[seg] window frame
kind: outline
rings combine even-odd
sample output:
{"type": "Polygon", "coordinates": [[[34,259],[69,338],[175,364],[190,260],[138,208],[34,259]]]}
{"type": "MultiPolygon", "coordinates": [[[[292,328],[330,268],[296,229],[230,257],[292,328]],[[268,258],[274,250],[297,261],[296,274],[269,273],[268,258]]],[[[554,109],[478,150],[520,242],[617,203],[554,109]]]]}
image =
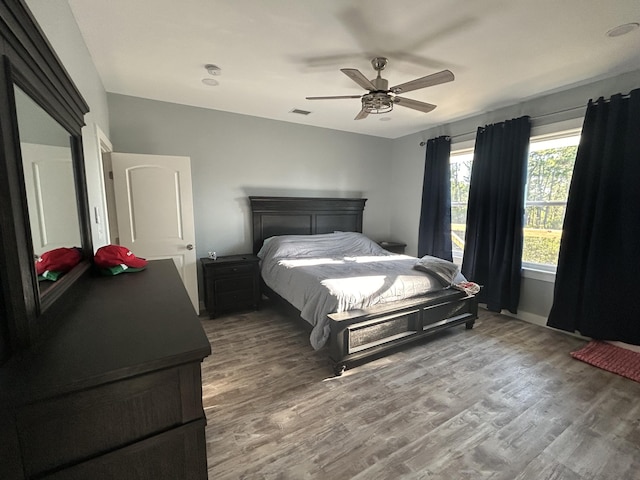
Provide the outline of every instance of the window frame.
{"type": "MultiPolygon", "coordinates": [[[[568,138],[578,137],[578,146],[580,138],[581,128],[574,128],[555,132],[531,136],[529,143],[529,147],[528,158],[531,151],[532,144],[538,144],[544,142],[555,141],[568,138]]],[[[522,263],[523,270],[551,274],[555,280],[557,265],[533,263],[534,262],[526,262],[523,258],[522,263]]],[[[525,189],[524,209],[530,206],[565,206],[565,212],[568,198],[563,201],[527,201],[527,193],[529,186],[529,178],[527,175],[527,183],[525,189]]],[[[527,170],[529,168],[527,162],[527,170]]]]}
{"type": "MultiPolygon", "coordinates": [[[[582,117],[533,127],[529,144],[545,141],[581,135],[583,118],[582,117]]],[[[553,283],[555,280],[557,265],[555,266],[522,261],[522,277],[553,283]]],[[[469,154],[473,154],[475,147],[475,138],[455,143],[451,145],[450,161],[454,157],[469,154]]],[[[463,256],[453,251],[453,259],[454,263],[461,265],[463,256]]],[[[541,202],[546,205],[552,204],[566,205],[567,201],[541,202]]],[[[540,202],[527,202],[525,193],[524,208],[535,203],[542,203],[540,202]]],[[[527,177],[527,189],[529,179],[527,177]]],[[[450,206],[454,206],[453,200],[450,206]]]]}
{"type": "MultiPolygon", "coordinates": [[[[474,151],[474,140],[468,147],[469,142],[465,142],[457,145],[456,150],[451,150],[449,159],[450,167],[451,172],[451,165],[453,162],[454,157],[460,157],[470,155],[473,157],[474,151]]],[[[457,252],[452,250],[453,262],[459,265],[463,264],[462,263],[463,256],[457,252]]],[[[461,206],[463,202],[454,202],[451,198],[451,209],[455,206],[461,206]]],[[[466,206],[468,206],[468,197],[467,199],[466,206]]]]}

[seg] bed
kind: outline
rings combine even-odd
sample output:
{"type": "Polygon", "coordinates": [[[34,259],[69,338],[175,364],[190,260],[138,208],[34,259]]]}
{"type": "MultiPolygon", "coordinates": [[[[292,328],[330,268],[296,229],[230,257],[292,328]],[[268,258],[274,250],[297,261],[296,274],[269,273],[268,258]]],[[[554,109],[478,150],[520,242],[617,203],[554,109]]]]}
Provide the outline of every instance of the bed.
{"type": "Polygon", "coordinates": [[[334,373],[340,376],[346,368],[442,330],[464,324],[471,330],[477,317],[477,298],[463,291],[444,287],[433,277],[412,269],[417,258],[390,253],[361,235],[365,199],[355,198],[266,197],[250,196],[253,228],[253,251],[260,257],[263,292],[270,298],[287,305],[310,331],[310,342],[316,350],[326,345],[334,373]],[[360,279],[355,282],[365,290],[376,293],[373,297],[361,296],[360,292],[347,294],[341,299],[337,289],[353,275],[360,279]],[[310,302],[316,297],[305,290],[307,281],[313,278],[334,294],[310,302]],[[337,238],[340,242],[339,253],[328,242],[337,238]],[[283,268],[275,269],[277,263],[283,268]]]}

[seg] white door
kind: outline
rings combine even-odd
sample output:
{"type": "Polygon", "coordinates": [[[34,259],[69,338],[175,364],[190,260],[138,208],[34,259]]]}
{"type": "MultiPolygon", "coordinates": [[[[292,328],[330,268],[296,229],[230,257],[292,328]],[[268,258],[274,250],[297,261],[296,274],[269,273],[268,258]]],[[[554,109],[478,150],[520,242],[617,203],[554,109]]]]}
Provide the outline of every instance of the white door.
{"type": "Polygon", "coordinates": [[[81,243],[77,211],[71,148],[27,143],[21,143],[21,149],[24,171],[24,177],[34,253],[40,255],[49,250],[62,247],[80,247],[81,243]]]}
{"type": "Polygon", "coordinates": [[[185,157],[116,153],[111,153],[119,243],[127,247],[137,256],[152,260],[170,258],[174,260],[196,312],[198,312],[196,258],[190,158],[185,157]]]}

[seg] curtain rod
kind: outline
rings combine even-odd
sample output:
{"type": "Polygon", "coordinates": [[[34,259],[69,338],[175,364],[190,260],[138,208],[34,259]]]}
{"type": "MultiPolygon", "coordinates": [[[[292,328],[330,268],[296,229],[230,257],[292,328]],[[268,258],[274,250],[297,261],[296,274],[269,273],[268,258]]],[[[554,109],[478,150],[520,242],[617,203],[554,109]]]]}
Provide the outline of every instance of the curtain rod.
{"type": "MultiPolygon", "coordinates": [[[[572,107],[554,112],[539,115],[534,117],[530,117],[532,121],[535,120],[546,117],[550,116],[569,112],[588,108],[587,105],[572,107]]],[[[476,133],[477,130],[474,131],[462,133],[454,135],[447,135],[452,139],[469,135],[476,133]]],[[[423,140],[418,144],[421,146],[425,146],[427,142],[423,140]]]]}

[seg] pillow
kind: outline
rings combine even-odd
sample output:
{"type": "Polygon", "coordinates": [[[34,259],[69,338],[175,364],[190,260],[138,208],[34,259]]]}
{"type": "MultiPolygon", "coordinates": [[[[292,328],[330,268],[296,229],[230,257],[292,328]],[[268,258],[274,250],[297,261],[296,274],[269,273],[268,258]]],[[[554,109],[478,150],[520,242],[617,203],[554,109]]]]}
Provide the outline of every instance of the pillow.
{"type": "Polygon", "coordinates": [[[328,234],[306,235],[286,235],[270,237],[266,240],[258,253],[258,257],[262,259],[273,258],[307,258],[380,255],[388,255],[388,253],[377,244],[362,234],[355,232],[337,232],[328,234]]]}
{"type": "Polygon", "coordinates": [[[444,287],[448,287],[452,285],[459,274],[459,266],[449,261],[440,258],[427,255],[419,259],[414,266],[413,268],[427,273],[439,280],[444,287]]]}

